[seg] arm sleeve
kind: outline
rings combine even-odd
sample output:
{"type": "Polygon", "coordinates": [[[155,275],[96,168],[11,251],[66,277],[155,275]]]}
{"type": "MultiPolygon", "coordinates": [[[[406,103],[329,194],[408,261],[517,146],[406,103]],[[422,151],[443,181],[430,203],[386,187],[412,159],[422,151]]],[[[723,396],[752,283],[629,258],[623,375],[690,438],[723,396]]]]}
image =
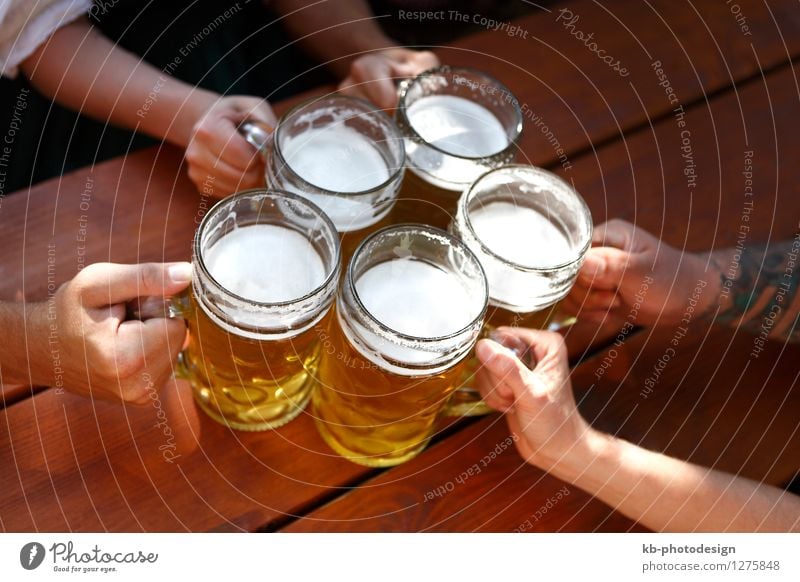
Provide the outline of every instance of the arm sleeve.
{"type": "Polygon", "coordinates": [[[5,0],[0,3],[0,64],[2,76],[13,78],[17,75],[19,64],[29,56],[56,30],[83,15],[87,14],[92,5],[92,0],[5,0]]]}

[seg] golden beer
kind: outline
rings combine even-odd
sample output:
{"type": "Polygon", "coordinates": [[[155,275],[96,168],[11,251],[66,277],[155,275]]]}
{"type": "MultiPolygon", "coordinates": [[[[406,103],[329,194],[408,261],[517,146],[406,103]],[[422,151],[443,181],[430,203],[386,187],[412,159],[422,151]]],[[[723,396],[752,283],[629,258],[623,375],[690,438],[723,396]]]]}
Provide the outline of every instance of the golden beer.
{"type": "Polygon", "coordinates": [[[323,325],[333,300],[339,272],[338,236],[332,223],[320,210],[305,200],[288,193],[275,191],[249,191],[223,200],[208,212],[195,238],[193,284],[181,312],[187,323],[190,339],[180,358],[180,373],[191,382],[196,401],[207,414],[219,422],[240,430],[262,430],[280,426],[299,415],[310,398],[320,351],[317,326],[323,325]]]}
{"type": "Polygon", "coordinates": [[[317,425],[325,441],[338,453],[358,463],[370,466],[392,466],[410,459],[425,447],[434,430],[435,423],[450,394],[457,388],[464,374],[465,360],[437,374],[413,376],[404,375],[387,370],[365,357],[354,348],[343,332],[339,321],[335,316],[329,319],[329,348],[333,352],[322,356],[319,368],[319,376],[324,383],[314,394],[314,409],[317,416],[317,425]]]}
{"type": "Polygon", "coordinates": [[[322,437],[336,452],[359,464],[382,467],[399,464],[411,458],[424,448],[434,431],[436,421],[464,377],[465,358],[471,350],[481,329],[488,296],[486,279],[474,255],[461,243],[443,231],[420,225],[406,225],[381,230],[365,240],[354,255],[337,299],[336,313],[329,320],[319,366],[318,385],[312,396],[314,418],[322,437]]]}
{"type": "Polygon", "coordinates": [[[219,422],[241,430],[259,430],[280,426],[297,416],[306,405],[310,397],[319,354],[319,340],[316,330],[312,328],[296,337],[280,340],[259,340],[239,335],[220,326],[198,305],[193,294],[186,317],[190,335],[189,344],[180,356],[185,376],[193,385],[196,401],[207,414],[219,422]]]}
{"type": "Polygon", "coordinates": [[[517,100],[505,86],[487,74],[467,68],[440,67],[426,72],[402,84],[395,118],[404,137],[408,167],[393,215],[395,223],[420,222],[446,229],[454,216],[459,195],[484,172],[511,162],[516,154],[516,143],[522,130],[522,116],[517,100]]]}

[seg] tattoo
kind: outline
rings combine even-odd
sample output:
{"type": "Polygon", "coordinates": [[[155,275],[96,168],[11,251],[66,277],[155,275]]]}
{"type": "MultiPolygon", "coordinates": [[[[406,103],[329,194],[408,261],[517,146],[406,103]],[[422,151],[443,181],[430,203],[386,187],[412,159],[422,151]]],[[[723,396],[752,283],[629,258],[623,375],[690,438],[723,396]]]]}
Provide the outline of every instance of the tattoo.
{"type": "Polygon", "coordinates": [[[742,249],[737,269],[733,263],[730,270],[722,270],[722,290],[720,299],[727,299],[729,305],[717,315],[716,321],[732,325],[737,325],[765,339],[779,339],[787,341],[800,341],[800,294],[798,290],[800,283],[800,231],[791,240],[766,247],[742,249]]]}

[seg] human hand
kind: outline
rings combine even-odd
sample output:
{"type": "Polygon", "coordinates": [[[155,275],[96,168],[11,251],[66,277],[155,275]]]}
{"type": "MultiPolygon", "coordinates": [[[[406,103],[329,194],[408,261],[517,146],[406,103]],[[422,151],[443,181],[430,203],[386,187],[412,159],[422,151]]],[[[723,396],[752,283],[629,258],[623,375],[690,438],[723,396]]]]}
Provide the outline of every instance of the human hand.
{"type": "Polygon", "coordinates": [[[390,48],[367,54],[357,59],[351,64],[350,73],[339,85],[339,89],[342,93],[368,99],[380,108],[389,109],[396,107],[398,97],[395,80],[413,77],[426,70],[438,66],[439,61],[435,54],[429,51],[419,51],[402,48],[390,48]]]}
{"type": "Polygon", "coordinates": [[[220,97],[195,123],[185,156],[188,166],[188,175],[200,192],[219,198],[241,190],[263,186],[265,181],[265,165],[262,153],[253,148],[238,132],[238,126],[246,120],[251,119],[275,127],[276,118],[269,104],[260,98],[243,96],[220,97]]]}
{"type": "Polygon", "coordinates": [[[720,279],[718,270],[713,265],[707,270],[707,261],[696,254],[671,247],[654,236],[626,221],[614,219],[595,228],[593,238],[594,247],[589,249],[574,286],[562,304],[564,311],[578,315],[580,320],[599,321],[607,316],[637,314],[635,324],[647,325],[679,323],[692,300],[694,316],[707,312],[716,300],[720,279]]]}
{"type": "Polygon", "coordinates": [[[57,350],[63,373],[61,379],[65,389],[83,395],[138,404],[147,403],[151,390],[160,388],[172,375],[174,361],[184,342],[186,334],[185,322],[177,319],[155,318],[144,321],[125,319],[126,303],[140,297],[174,295],[187,287],[191,279],[191,265],[187,263],[125,265],[108,263],[96,263],[86,267],[71,280],[60,287],[54,295],[54,310],[45,302],[35,314],[40,337],[37,343],[40,354],[37,370],[50,370],[51,376],[42,383],[53,385],[53,350],[57,350]]]}
{"type": "Polygon", "coordinates": [[[571,464],[573,459],[582,454],[594,433],[577,409],[570,381],[566,350],[562,336],[556,333],[519,328],[501,327],[492,334],[493,340],[480,340],[476,347],[476,354],[481,364],[476,376],[477,386],[486,405],[504,413],[520,454],[528,462],[548,471],[571,464]]]}

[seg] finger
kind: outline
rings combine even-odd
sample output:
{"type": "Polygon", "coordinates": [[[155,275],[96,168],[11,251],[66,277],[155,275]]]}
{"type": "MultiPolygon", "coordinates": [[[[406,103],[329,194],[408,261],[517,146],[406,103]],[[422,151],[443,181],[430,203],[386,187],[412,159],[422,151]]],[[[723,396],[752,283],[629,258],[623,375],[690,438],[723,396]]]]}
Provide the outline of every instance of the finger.
{"type": "Polygon", "coordinates": [[[526,383],[529,379],[530,371],[511,350],[492,340],[485,339],[478,342],[476,346],[476,354],[481,363],[485,368],[487,373],[493,377],[496,389],[500,390],[501,396],[507,396],[507,392],[503,392],[500,387],[504,383],[513,393],[516,398],[525,390],[526,383]]]}
{"type": "Polygon", "coordinates": [[[618,219],[613,219],[594,227],[592,239],[594,245],[600,246],[613,247],[624,250],[631,250],[636,227],[632,224],[626,221],[618,219]]]}
{"type": "MultiPolygon", "coordinates": [[[[229,181],[241,179],[242,175],[249,171],[251,167],[248,159],[239,158],[231,160],[219,157],[212,152],[210,148],[199,142],[193,142],[186,151],[185,157],[189,168],[195,167],[198,172],[204,172],[209,176],[225,179],[229,181]]],[[[253,160],[261,160],[261,155],[255,155],[253,160]]]]}
{"type": "Polygon", "coordinates": [[[85,268],[75,280],[84,306],[89,307],[101,307],[130,301],[138,297],[149,296],[168,296],[178,293],[187,287],[191,280],[192,264],[185,262],[175,263],[146,263],[135,265],[108,263],[96,263],[85,268]]]}
{"type": "Polygon", "coordinates": [[[586,287],[608,290],[616,289],[622,282],[627,271],[638,266],[638,259],[628,251],[610,247],[595,247],[589,249],[577,277],[576,281],[586,287]]]}
{"type": "Polygon", "coordinates": [[[256,101],[254,106],[245,112],[245,118],[258,121],[272,128],[274,128],[276,124],[276,117],[270,105],[264,100],[256,101]]]}
{"type": "Polygon", "coordinates": [[[172,368],[173,363],[184,343],[186,330],[186,326],[183,320],[167,318],[154,318],[143,321],[131,320],[122,322],[117,331],[117,349],[122,351],[126,356],[141,354],[143,358],[143,373],[146,369],[152,377],[162,375],[172,368]]]}
{"type": "Polygon", "coordinates": [[[605,290],[593,288],[588,288],[582,285],[576,285],[560,305],[561,308],[574,314],[578,314],[584,311],[618,309],[622,303],[621,295],[615,290],[605,290]]]}
{"type": "MultiPolygon", "coordinates": [[[[531,369],[539,367],[542,362],[554,363],[567,370],[567,353],[563,338],[560,334],[547,331],[522,328],[500,327],[491,335],[502,338],[509,335],[517,337],[528,346],[530,368],[526,366],[523,362],[516,358],[514,363],[516,367],[523,369],[517,373],[522,379],[526,379],[531,369]]],[[[505,350],[509,354],[514,354],[509,350],[505,350]]],[[[506,366],[511,365],[505,361],[506,366]]]]}
{"type": "Polygon", "coordinates": [[[412,53],[411,57],[395,63],[394,68],[394,72],[396,76],[402,78],[413,77],[429,69],[439,66],[440,62],[437,56],[433,53],[429,51],[420,51],[412,53]]]}
{"type": "Polygon", "coordinates": [[[244,137],[238,133],[238,125],[244,118],[244,114],[235,114],[236,118],[242,117],[240,121],[227,117],[206,119],[197,128],[190,147],[195,146],[199,149],[207,150],[212,160],[222,160],[232,167],[243,172],[262,155],[259,151],[246,141],[244,137]]]}
{"type": "Polygon", "coordinates": [[[511,408],[514,403],[514,397],[513,393],[503,381],[494,377],[486,368],[480,368],[475,375],[475,386],[481,394],[481,398],[488,406],[497,411],[504,412],[511,408]]]}
{"type": "Polygon", "coordinates": [[[373,103],[382,108],[390,108],[396,106],[397,96],[397,90],[394,83],[393,68],[389,60],[385,57],[374,55],[368,55],[357,60],[352,64],[350,76],[354,83],[373,103]]]}
{"type": "Polygon", "coordinates": [[[398,91],[394,81],[392,78],[376,80],[364,86],[365,90],[367,94],[367,98],[381,109],[391,109],[396,107],[398,99],[398,91]]]}

